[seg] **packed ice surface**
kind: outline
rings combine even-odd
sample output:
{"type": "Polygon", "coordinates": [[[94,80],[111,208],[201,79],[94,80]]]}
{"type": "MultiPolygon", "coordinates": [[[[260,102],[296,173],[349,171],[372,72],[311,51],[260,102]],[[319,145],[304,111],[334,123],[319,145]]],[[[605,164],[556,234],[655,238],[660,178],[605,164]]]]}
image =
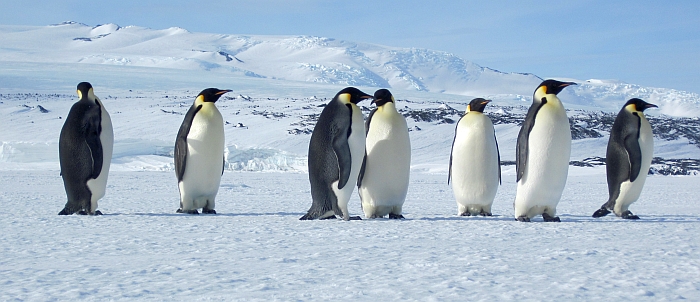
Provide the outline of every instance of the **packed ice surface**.
{"type": "MultiPolygon", "coordinates": [[[[307,175],[302,173],[225,172],[217,201],[217,215],[193,215],[175,214],[178,204],[176,181],[173,172],[112,172],[107,194],[99,205],[105,216],[56,216],[66,200],[58,171],[1,171],[1,202],[9,206],[0,215],[0,251],[0,300],[285,300],[600,300],[700,300],[700,266],[699,251],[700,211],[698,204],[698,177],[650,176],[640,200],[630,208],[642,220],[628,221],[612,216],[596,219],[589,217],[606,199],[605,177],[600,170],[574,168],[558,209],[562,223],[516,222],[513,218],[514,181],[505,181],[499,190],[493,209],[494,217],[457,217],[455,202],[444,175],[413,173],[404,210],[405,220],[378,219],[346,222],[341,220],[298,221],[311,203],[307,175]]],[[[350,203],[351,214],[360,215],[359,200],[355,194],[350,203]]]]}

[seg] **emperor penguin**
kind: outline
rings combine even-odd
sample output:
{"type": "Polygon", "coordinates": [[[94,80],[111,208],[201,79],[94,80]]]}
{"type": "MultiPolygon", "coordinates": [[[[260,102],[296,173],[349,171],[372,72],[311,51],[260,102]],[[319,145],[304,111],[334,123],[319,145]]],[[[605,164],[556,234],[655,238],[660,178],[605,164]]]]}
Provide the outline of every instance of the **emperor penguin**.
{"type": "Polygon", "coordinates": [[[312,206],[300,220],[329,219],[339,215],[345,220],[356,220],[360,217],[350,217],[347,205],[357,181],[365,151],[365,127],[361,110],[357,105],[360,101],[373,97],[353,87],[347,87],[338,92],[322,111],[311,135],[308,154],[308,169],[312,199],[312,206]]]}
{"type": "Polygon", "coordinates": [[[449,166],[448,185],[451,181],[453,191],[457,204],[458,215],[463,216],[477,215],[486,216],[492,216],[491,208],[497,192],[498,186],[501,182],[500,156],[493,123],[483,112],[486,105],[492,101],[481,98],[475,98],[468,105],[465,113],[460,119],[457,124],[451,152],[449,166]]]}
{"type": "Polygon", "coordinates": [[[544,220],[548,222],[557,222],[561,220],[556,215],[556,207],[561,197],[567,178],[571,147],[571,135],[569,121],[562,103],[556,95],[566,87],[577,84],[548,79],[542,82],[534,92],[533,103],[529,109],[518,135],[516,151],[516,163],[517,185],[514,206],[516,220],[527,222],[533,217],[541,214],[544,220]]]}
{"type": "Polygon", "coordinates": [[[106,186],[113,148],[113,130],[111,119],[102,102],[94,93],[92,85],[87,82],[82,82],[77,85],[78,101],[72,106],[61,130],[59,140],[59,156],[61,172],[67,197],[67,203],[59,215],[83,214],[103,215],[97,208],[99,199],[105,195],[106,186]]]}
{"type": "Polygon", "coordinates": [[[653,135],[651,127],[644,115],[643,111],[657,106],[636,98],[627,101],[617,116],[611,129],[606,155],[606,167],[609,198],[607,202],[591,216],[596,218],[604,216],[613,211],[616,215],[625,219],[640,219],[637,215],[632,214],[627,208],[639,198],[653,157],[653,135]]]}
{"type": "Polygon", "coordinates": [[[397,111],[394,97],[388,89],[379,89],[374,94],[373,102],[377,107],[371,111],[366,122],[366,151],[357,183],[363,211],[366,218],[382,218],[388,214],[390,219],[403,219],[402,208],[407,193],[409,182],[411,154],[411,147],[407,124],[405,118],[397,111]]]}
{"type": "Polygon", "coordinates": [[[215,104],[223,94],[232,91],[213,88],[207,88],[200,92],[186,114],[177,135],[174,152],[174,162],[180,196],[180,207],[177,211],[178,213],[199,214],[198,209],[202,207],[202,214],[216,214],[215,207],[215,200],[223,173],[225,161],[224,154],[225,143],[224,124],[222,116],[215,104]]]}

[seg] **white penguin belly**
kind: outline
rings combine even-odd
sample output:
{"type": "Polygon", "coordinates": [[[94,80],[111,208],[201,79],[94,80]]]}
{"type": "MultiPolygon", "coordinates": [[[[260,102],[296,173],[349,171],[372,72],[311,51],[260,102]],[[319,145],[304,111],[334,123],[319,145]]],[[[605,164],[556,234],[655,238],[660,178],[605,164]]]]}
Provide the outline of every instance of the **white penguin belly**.
{"type": "Polygon", "coordinates": [[[338,181],[335,181],[332,185],[333,192],[335,193],[337,200],[338,206],[343,213],[344,219],[349,219],[349,214],[347,206],[352,193],[356,185],[365,150],[365,129],[362,112],[355,104],[351,104],[352,110],[351,134],[348,140],[348,142],[351,154],[351,160],[352,164],[349,179],[347,183],[342,189],[338,189],[338,181]]]}
{"type": "Polygon", "coordinates": [[[646,119],[642,116],[640,131],[640,136],[638,140],[642,154],[641,164],[641,168],[638,176],[634,182],[626,181],[620,185],[620,193],[615,203],[614,212],[617,216],[621,216],[623,212],[627,211],[630,205],[636,201],[641,194],[651,163],[653,156],[653,135],[651,127],[646,119]]]}
{"type": "Polygon", "coordinates": [[[410,174],[411,146],[406,121],[393,107],[393,103],[387,103],[374,113],[366,140],[367,156],[364,176],[359,191],[362,202],[363,211],[367,217],[381,217],[391,213],[399,215],[407,193],[410,174]]]}
{"type": "Polygon", "coordinates": [[[458,206],[458,215],[468,211],[472,213],[491,212],[491,206],[496,195],[499,182],[498,174],[499,170],[498,153],[494,136],[494,130],[492,122],[483,114],[473,112],[468,114],[459,122],[452,152],[451,180],[453,192],[458,206]]]}
{"type": "Polygon", "coordinates": [[[225,138],[223,126],[223,119],[220,113],[212,103],[204,103],[203,107],[197,113],[194,118],[189,132],[187,136],[187,154],[185,170],[182,180],[179,184],[184,210],[206,207],[207,199],[213,201],[219,189],[223,166],[223,158],[225,143],[225,138]],[[189,201],[193,204],[188,206],[189,201]]]}
{"type": "Polygon", "coordinates": [[[91,179],[87,181],[87,185],[91,193],[91,207],[90,212],[94,213],[98,206],[98,200],[105,196],[106,188],[113,150],[113,141],[114,143],[113,128],[110,116],[104,107],[104,104],[99,99],[96,101],[100,102],[101,112],[101,126],[102,130],[100,134],[100,141],[102,146],[103,162],[101,171],[99,175],[96,179],[91,179]]]}
{"type": "Polygon", "coordinates": [[[534,126],[529,134],[527,162],[523,176],[517,185],[515,205],[515,216],[519,217],[524,215],[530,218],[546,212],[553,217],[556,212],[556,207],[561,197],[566,182],[571,149],[571,136],[569,122],[563,107],[559,106],[549,106],[545,105],[538,112],[534,126]]]}

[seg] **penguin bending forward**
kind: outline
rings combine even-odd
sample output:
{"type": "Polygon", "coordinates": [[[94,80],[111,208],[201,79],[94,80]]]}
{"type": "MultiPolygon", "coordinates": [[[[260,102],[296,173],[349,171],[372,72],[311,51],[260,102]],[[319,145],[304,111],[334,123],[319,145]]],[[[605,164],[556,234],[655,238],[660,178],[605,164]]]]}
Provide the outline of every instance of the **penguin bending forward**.
{"type": "Polygon", "coordinates": [[[463,216],[477,215],[486,216],[492,216],[491,208],[497,192],[498,186],[501,182],[500,156],[494,127],[489,117],[483,114],[484,107],[491,101],[481,98],[477,98],[472,100],[467,107],[466,112],[458,121],[452,146],[449,165],[448,185],[451,181],[453,191],[458,207],[458,215],[463,216]]]}
{"type": "Polygon", "coordinates": [[[516,198],[514,203],[515,217],[518,221],[528,222],[533,217],[541,214],[544,220],[548,222],[557,222],[561,220],[556,215],[556,207],[561,197],[567,178],[571,147],[571,135],[569,121],[562,103],[556,95],[566,87],[577,84],[568,82],[562,82],[550,79],[542,82],[534,92],[533,103],[529,109],[518,135],[516,151],[516,167],[517,181],[516,198]]]}
{"type": "Polygon", "coordinates": [[[642,111],[657,106],[636,98],[628,100],[617,116],[611,129],[606,155],[606,167],[609,198],[605,204],[591,216],[595,218],[602,217],[613,211],[616,215],[625,219],[639,219],[638,215],[633,215],[627,208],[639,198],[653,157],[653,135],[651,127],[642,111]]]}
{"type": "MultiPolygon", "coordinates": [[[[341,215],[344,220],[351,220],[347,206],[352,192],[357,181],[365,151],[365,127],[361,110],[356,104],[365,99],[373,97],[353,87],[347,87],[336,94],[323,110],[320,115],[311,136],[308,155],[308,169],[312,199],[312,206],[300,220],[324,219],[333,218],[337,215],[341,215]]],[[[353,220],[360,217],[352,217],[353,220]]]]}
{"type": "Polygon", "coordinates": [[[77,86],[78,101],[72,106],[61,130],[59,140],[59,156],[61,172],[67,197],[67,203],[59,215],[83,214],[102,215],[100,211],[96,210],[98,206],[98,200],[104,196],[113,149],[113,130],[110,117],[101,101],[94,93],[93,88],[89,82],[81,82],[77,86]]]}
{"type": "Polygon", "coordinates": [[[366,122],[366,151],[357,183],[363,211],[366,218],[381,218],[388,214],[390,219],[403,219],[402,208],[407,193],[410,173],[411,147],[407,124],[405,118],[396,110],[394,96],[386,89],[379,89],[374,94],[373,102],[377,107],[371,111],[366,122]]]}
{"type": "Polygon", "coordinates": [[[202,214],[216,214],[215,207],[215,200],[223,173],[225,161],[224,155],[225,141],[223,117],[214,103],[224,94],[231,91],[209,88],[200,92],[186,114],[177,135],[174,152],[174,162],[180,196],[180,207],[177,211],[178,213],[199,214],[198,209],[202,207],[202,214]]]}

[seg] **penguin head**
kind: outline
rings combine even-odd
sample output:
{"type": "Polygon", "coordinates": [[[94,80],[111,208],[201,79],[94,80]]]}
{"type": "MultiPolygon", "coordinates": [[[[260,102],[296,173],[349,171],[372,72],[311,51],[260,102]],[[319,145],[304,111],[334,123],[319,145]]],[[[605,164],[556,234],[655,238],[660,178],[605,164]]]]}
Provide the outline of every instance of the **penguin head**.
{"type": "Polygon", "coordinates": [[[94,101],[96,98],[94,94],[93,88],[91,84],[88,82],[82,82],[77,85],[77,92],[79,99],[83,99],[86,98],[91,101],[94,101]]]}
{"type": "Polygon", "coordinates": [[[199,93],[199,94],[196,99],[196,101],[203,102],[209,102],[214,103],[224,94],[233,90],[222,90],[215,88],[208,88],[203,90],[199,93]]]}
{"type": "Polygon", "coordinates": [[[467,108],[467,112],[478,112],[483,113],[483,109],[484,110],[486,105],[492,101],[481,98],[475,98],[468,104],[467,108]]]}
{"type": "Polygon", "coordinates": [[[389,102],[395,102],[394,98],[390,91],[386,89],[380,89],[374,92],[374,98],[372,102],[374,104],[378,107],[383,105],[389,102]]]}
{"type": "Polygon", "coordinates": [[[642,100],[637,98],[633,98],[626,102],[627,103],[623,106],[630,109],[632,112],[639,111],[637,112],[642,112],[647,109],[650,108],[658,108],[658,106],[653,104],[648,103],[642,100]],[[627,106],[632,106],[630,107],[627,106]]]}
{"type": "Polygon", "coordinates": [[[372,96],[365,93],[356,88],[352,87],[348,87],[343,89],[336,94],[335,98],[346,104],[351,103],[356,104],[365,99],[373,98],[372,96]]]}
{"type": "Polygon", "coordinates": [[[546,95],[556,95],[562,91],[566,87],[572,85],[578,85],[573,82],[563,82],[551,79],[547,79],[540,84],[535,91],[535,98],[540,99],[546,95]]]}

